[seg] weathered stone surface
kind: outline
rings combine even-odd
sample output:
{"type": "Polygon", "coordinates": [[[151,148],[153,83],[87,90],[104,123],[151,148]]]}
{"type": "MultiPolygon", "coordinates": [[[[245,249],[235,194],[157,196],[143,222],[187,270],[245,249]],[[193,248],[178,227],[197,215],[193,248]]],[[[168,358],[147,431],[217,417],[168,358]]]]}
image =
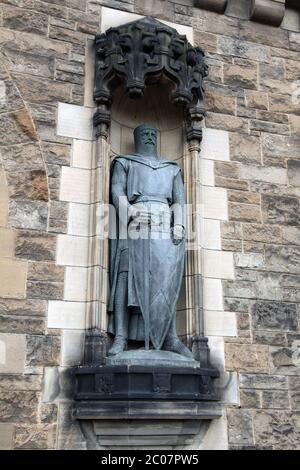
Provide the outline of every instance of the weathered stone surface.
{"type": "Polygon", "coordinates": [[[52,164],[66,166],[70,166],[70,159],[71,147],[70,145],[66,145],[47,142],[43,142],[42,146],[44,155],[45,156],[45,160],[48,164],[52,164]]]}
{"type": "Polygon", "coordinates": [[[12,113],[1,115],[0,113],[0,141],[2,146],[13,144],[27,143],[33,140],[37,139],[36,131],[34,125],[30,116],[25,108],[23,108],[20,110],[12,113]]]}
{"type": "Polygon", "coordinates": [[[60,360],[60,344],[61,342],[60,337],[47,335],[48,336],[36,336],[32,335],[27,337],[27,343],[26,364],[30,366],[35,366],[39,365],[44,367],[58,365],[60,360]]]}
{"type": "Polygon", "coordinates": [[[0,83],[1,88],[0,109],[0,113],[15,111],[23,107],[23,102],[16,87],[15,86],[12,81],[8,80],[1,80],[0,83]]]}
{"type": "Polygon", "coordinates": [[[286,391],[273,391],[267,390],[269,391],[263,391],[262,394],[262,408],[281,409],[285,409],[289,408],[290,404],[289,403],[289,398],[286,393],[286,391]]]}
{"type": "MultiPolygon", "coordinates": [[[[290,373],[290,369],[294,369],[297,365],[294,354],[295,352],[294,348],[284,347],[276,348],[272,347],[270,350],[272,363],[274,368],[278,368],[287,374],[290,373]]],[[[291,373],[296,375],[299,369],[297,370],[291,371],[291,373]]]]}
{"type": "Polygon", "coordinates": [[[226,343],[225,346],[225,357],[226,369],[229,370],[245,372],[256,372],[256,373],[269,371],[269,362],[268,347],[264,345],[248,345],[242,344],[226,343]]]}
{"type": "Polygon", "coordinates": [[[47,304],[45,301],[35,300],[24,300],[4,299],[0,299],[0,314],[10,316],[24,316],[45,317],[47,310],[47,304]]]}
{"type": "Polygon", "coordinates": [[[235,114],[236,104],[236,99],[233,97],[224,95],[219,93],[211,92],[208,91],[206,94],[206,104],[207,108],[210,112],[219,113],[229,114],[233,115],[235,114]]]}
{"type": "Polygon", "coordinates": [[[229,442],[232,444],[252,444],[254,441],[253,436],[252,413],[249,411],[236,409],[232,409],[227,411],[228,428],[229,436],[229,442]]]}
{"type": "Polygon", "coordinates": [[[27,281],[27,297],[30,299],[39,298],[37,299],[59,300],[63,300],[64,289],[63,283],[59,282],[39,281],[27,281]]]}
{"type": "Polygon", "coordinates": [[[7,174],[7,178],[9,189],[9,194],[11,198],[18,199],[48,201],[48,186],[46,174],[44,170],[30,170],[32,171],[20,172],[12,172],[7,174]]]}
{"type": "MultiPolygon", "coordinates": [[[[135,12],[139,14],[149,16],[153,15],[153,11],[155,11],[158,18],[167,20],[172,21],[174,20],[174,11],[173,4],[168,0],[167,1],[161,0],[153,0],[150,2],[146,0],[140,0],[139,2],[135,2],[135,12]]],[[[116,8],[120,6],[120,2],[113,1],[117,4],[116,8]]],[[[128,1],[124,3],[124,9],[128,9],[126,7],[128,1]]],[[[107,2],[108,4],[111,2],[107,2]]]]}
{"type": "Polygon", "coordinates": [[[71,93],[71,84],[63,83],[35,76],[30,76],[23,74],[18,74],[14,76],[14,77],[21,93],[23,98],[28,101],[34,103],[49,103],[66,102],[70,101],[71,93]]]}
{"type": "Polygon", "coordinates": [[[245,95],[246,103],[247,107],[253,108],[261,110],[268,110],[268,97],[267,93],[256,91],[249,90],[245,90],[245,95]]]}
{"type": "Polygon", "coordinates": [[[271,156],[288,157],[292,157],[297,155],[297,143],[291,138],[279,135],[267,134],[262,134],[262,151],[264,155],[271,156]]]}
{"type": "Polygon", "coordinates": [[[222,162],[216,161],[214,166],[215,170],[215,175],[220,176],[235,178],[239,178],[239,164],[234,162],[222,162]]]}
{"type": "Polygon", "coordinates": [[[240,395],[240,401],[242,408],[254,409],[262,407],[261,406],[261,399],[260,394],[258,391],[252,390],[241,390],[240,395]]]}
{"type": "Polygon", "coordinates": [[[237,190],[246,191],[249,189],[249,182],[245,181],[239,179],[216,176],[215,179],[215,186],[229,189],[233,189],[237,190]]]}
{"type": "Polygon", "coordinates": [[[255,373],[251,374],[240,374],[240,385],[242,389],[247,389],[268,390],[288,390],[288,381],[287,377],[278,375],[274,375],[258,374],[255,373]]]}
{"type": "Polygon", "coordinates": [[[50,25],[49,34],[50,38],[62,41],[66,41],[71,43],[80,44],[84,44],[85,39],[85,35],[82,33],[73,31],[67,28],[62,28],[58,26],[50,25]]]}
{"type": "Polygon", "coordinates": [[[64,282],[64,267],[58,266],[52,263],[34,262],[28,262],[28,273],[27,278],[34,281],[41,280],[45,282],[47,281],[54,282],[64,282]]]}
{"type": "Polygon", "coordinates": [[[256,299],[257,297],[257,287],[255,283],[244,281],[236,281],[234,282],[228,281],[225,283],[224,290],[225,296],[232,297],[250,299],[256,299]]]}
{"type": "Polygon", "coordinates": [[[13,391],[40,391],[42,386],[42,379],[43,379],[42,375],[27,374],[23,374],[22,376],[14,374],[12,375],[1,374],[0,390],[7,393],[13,391]]]}
{"type": "Polygon", "coordinates": [[[277,345],[282,346],[286,345],[286,337],[284,333],[271,331],[254,331],[253,334],[253,338],[254,342],[260,344],[273,345],[277,345]]]}
{"type": "Polygon", "coordinates": [[[2,422],[33,423],[37,421],[37,408],[39,399],[39,395],[35,392],[27,391],[16,391],[18,392],[11,391],[9,394],[5,391],[0,390],[0,418],[2,422]]]}
{"type": "Polygon", "coordinates": [[[281,241],[281,232],[280,228],[273,225],[259,224],[243,224],[243,238],[244,240],[264,242],[268,243],[277,242],[277,243],[281,241]]]}
{"type": "Polygon", "coordinates": [[[239,117],[223,114],[219,114],[208,112],[207,113],[205,121],[206,123],[206,127],[226,130],[232,132],[236,132],[247,133],[248,123],[245,119],[239,117]]]}
{"type": "Polygon", "coordinates": [[[300,251],[299,247],[282,246],[272,245],[266,245],[265,256],[266,254],[266,263],[269,269],[273,271],[285,273],[292,273],[299,274],[300,251]]]}
{"type": "Polygon", "coordinates": [[[252,307],[252,317],[253,327],[258,330],[297,330],[298,321],[296,309],[296,304],[291,304],[280,302],[273,302],[257,301],[252,307]]]}
{"type": "Polygon", "coordinates": [[[295,186],[300,187],[300,160],[288,160],[288,176],[289,182],[290,184],[295,186]]]}
{"type": "MultiPolygon", "coordinates": [[[[271,46],[288,49],[289,47],[288,32],[281,29],[270,26],[256,22],[242,21],[240,23],[240,35],[241,39],[253,42],[255,42],[271,46]]],[[[270,5],[270,10],[272,7],[270,5]]]]}
{"type": "Polygon", "coordinates": [[[205,32],[199,32],[195,29],[194,36],[194,40],[195,46],[203,47],[207,52],[213,53],[217,52],[217,36],[214,34],[209,33],[205,32]]]}
{"type": "Polygon", "coordinates": [[[261,156],[260,139],[254,136],[241,135],[237,133],[231,133],[230,136],[230,150],[231,160],[238,161],[245,163],[261,163],[261,156]]]}
{"type": "Polygon", "coordinates": [[[222,238],[228,239],[232,239],[241,240],[242,238],[242,224],[241,224],[237,222],[222,222],[221,225],[221,230],[222,238]]]}
{"type": "Polygon", "coordinates": [[[56,437],[56,426],[54,425],[45,424],[33,425],[24,424],[20,425],[16,428],[14,443],[14,448],[17,450],[48,450],[55,449],[56,437]]]}
{"type": "Polygon", "coordinates": [[[48,18],[46,15],[35,12],[30,11],[23,9],[10,6],[6,5],[2,7],[2,15],[3,26],[10,29],[15,30],[24,31],[35,34],[40,35],[46,35],[48,28],[48,18]]]}
{"type": "Polygon", "coordinates": [[[229,219],[233,221],[252,222],[261,222],[261,212],[260,208],[256,205],[245,204],[229,203],[229,219]]]}
{"type": "Polygon", "coordinates": [[[45,423],[54,424],[57,422],[58,414],[58,407],[56,404],[46,403],[42,403],[40,409],[40,418],[42,423],[45,423]]]}
{"type": "Polygon", "coordinates": [[[262,62],[269,62],[271,57],[269,47],[261,45],[246,41],[243,41],[236,39],[224,36],[219,38],[218,50],[222,54],[240,57],[251,60],[262,62]]]}
{"type": "Polygon", "coordinates": [[[40,149],[38,144],[27,143],[29,144],[14,145],[7,147],[1,147],[1,155],[4,167],[6,171],[11,172],[15,171],[38,170],[44,170],[44,165],[40,149]]]}
{"type": "Polygon", "coordinates": [[[270,223],[292,225],[298,225],[299,221],[300,211],[300,206],[299,199],[295,198],[287,197],[272,196],[262,195],[262,202],[263,218],[266,223],[270,223]]]}
{"type": "Polygon", "coordinates": [[[10,200],[9,217],[10,222],[13,227],[28,229],[39,230],[45,230],[47,227],[48,207],[46,202],[37,202],[18,200],[10,200]]]}
{"type": "Polygon", "coordinates": [[[228,191],[228,200],[231,202],[236,202],[250,204],[260,204],[260,200],[261,198],[259,194],[251,192],[241,191],[228,191]]]}
{"type": "Polygon", "coordinates": [[[246,66],[236,65],[230,65],[224,64],[224,83],[231,86],[252,89],[257,89],[258,70],[257,66],[250,63],[246,66]]]}
{"type": "Polygon", "coordinates": [[[234,255],[234,260],[235,266],[242,268],[250,268],[248,269],[263,268],[265,265],[264,255],[257,253],[237,253],[235,254],[234,255]]]}
{"type": "Polygon", "coordinates": [[[56,242],[56,236],[52,235],[46,234],[39,232],[21,231],[21,230],[17,232],[16,249],[16,257],[40,261],[55,260],[56,242]]]}
{"type": "Polygon", "coordinates": [[[5,315],[0,315],[0,327],[1,331],[6,333],[23,334],[43,334],[45,330],[45,320],[38,317],[31,317],[19,316],[13,317],[5,315]]]}
{"type": "Polygon", "coordinates": [[[278,448],[293,448],[298,447],[299,441],[299,415],[291,413],[290,411],[255,411],[253,417],[253,421],[255,436],[256,440],[263,444],[272,444],[278,448]]]}
{"type": "Polygon", "coordinates": [[[241,312],[248,312],[249,308],[249,302],[247,299],[226,297],[224,300],[225,308],[226,311],[241,312]]]}
{"type": "Polygon", "coordinates": [[[250,129],[256,131],[262,131],[260,132],[279,134],[286,135],[290,135],[290,129],[289,125],[259,120],[250,120],[250,129]]]}
{"type": "Polygon", "coordinates": [[[287,226],[286,227],[282,227],[282,240],[284,244],[300,245],[300,227],[287,226]]]}

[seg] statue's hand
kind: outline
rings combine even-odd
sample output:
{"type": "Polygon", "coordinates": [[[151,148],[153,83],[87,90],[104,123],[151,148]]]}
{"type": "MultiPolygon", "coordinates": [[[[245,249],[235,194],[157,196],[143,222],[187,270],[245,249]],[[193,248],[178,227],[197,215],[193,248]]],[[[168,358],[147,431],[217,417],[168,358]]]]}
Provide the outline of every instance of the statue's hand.
{"type": "Polygon", "coordinates": [[[185,230],[183,226],[181,225],[175,225],[172,230],[173,242],[176,245],[178,245],[184,240],[185,236],[185,230]]]}

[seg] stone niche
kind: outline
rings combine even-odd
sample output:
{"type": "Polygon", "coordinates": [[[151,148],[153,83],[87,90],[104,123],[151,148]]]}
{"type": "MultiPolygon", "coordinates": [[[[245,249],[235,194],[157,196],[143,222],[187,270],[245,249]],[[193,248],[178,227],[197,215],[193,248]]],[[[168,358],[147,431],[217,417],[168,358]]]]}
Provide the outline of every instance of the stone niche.
{"type": "MultiPolygon", "coordinates": [[[[90,313],[86,338],[84,364],[75,371],[76,386],[73,416],[79,422],[89,449],[143,448],[170,449],[199,448],[212,420],[221,416],[222,412],[214,385],[214,381],[220,373],[210,365],[207,339],[204,334],[200,230],[201,213],[197,212],[197,203],[200,199],[199,186],[200,177],[199,153],[202,136],[201,122],[204,114],[202,79],[208,74],[203,51],[190,45],[185,36],[178,34],[176,30],[152,18],[147,17],[109,30],[95,38],[96,57],[94,98],[98,107],[94,117],[97,138],[96,145],[97,157],[101,171],[95,184],[102,188],[104,203],[109,201],[109,170],[111,161],[116,155],[132,153],[133,149],[133,128],[144,122],[149,122],[158,129],[158,152],[163,156],[173,159],[182,167],[186,194],[186,201],[192,208],[187,227],[194,230],[193,249],[186,251],[186,263],[181,295],[177,306],[178,312],[177,331],[182,340],[192,348],[197,368],[132,364],[110,365],[106,353],[110,340],[106,332],[107,324],[107,285],[102,279],[98,279],[99,299],[98,308],[90,313]],[[144,59],[133,71],[132,66],[142,54],[144,59]]],[[[108,271],[108,240],[104,238],[97,248],[97,256],[108,271]]]]}

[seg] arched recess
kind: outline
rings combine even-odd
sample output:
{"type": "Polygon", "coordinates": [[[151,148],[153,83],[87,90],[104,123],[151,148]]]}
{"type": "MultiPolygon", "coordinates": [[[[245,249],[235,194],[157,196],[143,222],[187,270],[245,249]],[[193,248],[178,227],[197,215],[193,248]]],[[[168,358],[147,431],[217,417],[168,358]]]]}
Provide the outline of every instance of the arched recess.
{"type": "MultiPolygon", "coordinates": [[[[183,169],[186,192],[186,203],[192,207],[188,219],[188,231],[195,232],[193,250],[187,252],[185,284],[178,307],[184,312],[179,323],[179,333],[189,340],[193,339],[195,358],[201,361],[204,368],[208,358],[207,341],[204,337],[202,299],[202,268],[199,219],[200,187],[200,170],[199,153],[202,136],[201,123],[204,113],[202,80],[207,74],[203,51],[199,48],[193,48],[184,36],[179,35],[177,31],[149,17],[111,29],[96,37],[96,60],[94,98],[98,107],[94,117],[94,124],[96,128],[96,139],[97,169],[93,185],[99,189],[98,197],[102,204],[109,203],[109,170],[111,159],[115,155],[133,150],[132,130],[142,122],[150,122],[159,129],[159,150],[162,155],[177,160],[183,169]]],[[[105,352],[107,315],[108,241],[99,237],[96,247],[93,247],[95,263],[105,268],[94,284],[99,291],[95,298],[101,299],[87,318],[86,363],[102,363],[105,352]]],[[[96,211],[93,216],[93,223],[98,224],[96,211]]]]}

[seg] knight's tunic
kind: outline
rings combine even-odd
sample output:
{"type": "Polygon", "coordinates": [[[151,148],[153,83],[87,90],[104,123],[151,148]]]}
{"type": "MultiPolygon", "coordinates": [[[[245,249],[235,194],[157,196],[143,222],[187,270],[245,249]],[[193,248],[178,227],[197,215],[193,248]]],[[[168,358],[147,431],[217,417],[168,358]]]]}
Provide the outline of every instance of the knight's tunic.
{"type": "Polygon", "coordinates": [[[129,339],[144,340],[144,314],[145,294],[149,303],[150,338],[155,347],[160,348],[163,342],[176,311],[176,304],[180,289],[182,279],[184,260],[184,242],[177,245],[173,244],[172,231],[172,226],[176,224],[184,225],[184,191],[180,168],[175,162],[164,159],[152,159],[139,155],[123,155],[115,158],[112,165],[111,174],[111,196],[112,202],[119,216],[125,203],[130,212],[130,207],[145,209],[151,212],[151,222],[148,248],[149,252],[149,294],[145,293],[145,262],[145,244],[139,233],[139,227],[130,222],[130,218],[125,220],[120,215],[118,223],[119,230],[117,239],[112,239],[110,245],[110,280],[111,290],[108,310],[110,314],[108,331],[114,333],[114,318],[113,313],[118,275],[122,272],[128,272],[128,305],[130,312],[129,339]]]}

